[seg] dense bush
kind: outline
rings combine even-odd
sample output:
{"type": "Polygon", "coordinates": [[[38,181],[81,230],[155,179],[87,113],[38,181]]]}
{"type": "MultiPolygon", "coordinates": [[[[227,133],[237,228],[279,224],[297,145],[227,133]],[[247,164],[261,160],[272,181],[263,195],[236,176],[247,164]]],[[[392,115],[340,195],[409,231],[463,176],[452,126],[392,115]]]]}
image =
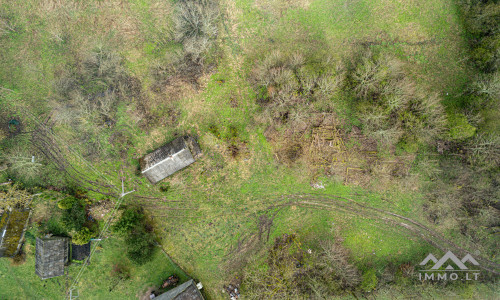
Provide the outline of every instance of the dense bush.
{"type": "Polygon", "coordinates": [[[362,281],[361,282],[360,287],[363,291],[368,292],[372,291],[377,287],[378,281],[376,274],[376,272],[373,268],[369,270],[364,272],[362,277],[362,281]]]}
{"type": "Polygon", "coordinates": [[[80,201],[76,201],[69,209],[64,210],[61,220],[68,232],[71,231],[80,231],[86,221],[86,212],[84,204],[83,205],[80,201]]]}
{"type": "Polygon", "coordinates": [[[137,208],[130,208],[123,211],[121,218],[113,225],[113,230],[121,234],[126,234],[132,230],[135,227],[142,224],[145,218],[143,211],[137,208]]]}
{"type": "Polygon", "coordinates": [[[61,223],[59,219],[55,218],[50,218],[44,225],[45,228],[44,233],[49,233],[55,236],[67,236],[69,231],[65,228],[64,224],[61,223]]]}
{"type": "Polygon", "coordinates": [[[339,84],[335,67],[325,61],[321,68],[318,67],[312,57],[305,57],[302,53],[296,52],[289,54],[278,51],[274,51],[265,57],[263,61],[258,64],[252,77],[256,87],[259,102],[264,105],[281,106],[294,105],[316,100],[329,99],[339,84]]]}
{"type": "Polygon", "coordinates": [[[151,260],[155,251],[155,238],[154,233],[150,232],[143,226],[136,226],[129,232],[125,239],[125,242],[127,246],[127,256],[135,263],[140,265],[145,263],[151,260]]]}
{"type": "Polygon", "coordinates": [[[347,87],[353,90],[359,118],[362,122],[364,131],[380,141],[393,145],[397,143],[409,146],[420,143],[430,143],[440,136],[445,127],[444,110],[437,95],[420,90],[416,85],[405,73],[403,63],[395,58],[363,48],[359,53],[354,55],[349,64],[347,87]]]}
{"type": "Polygon", "coordinates": [[[449,138],[452,140],[464,140],[474,136],[476,132],[476,128],[469,123],[465,115],[457,113],[452,113],[454,114],[449,114],[448,118],[449,134],[450,134],[449,138]]]}
{"type": "Polygon", "coordinates": [[[469,43],[471,50],[470,54],[473,64],[483,72],[494,72],[500,69],[500,2],[493,0],[463,0],[459,2],[464,13],[464,23],[466,31],[470,34],[469,43]]]}
{"type": "Polygon", "coordinates": [[[286,53],[278,50],[268,53],[263,60],[259,61],[252,73],[251,78],[257,97],[257,102],[263,109],[264,121],[279,126],[287,123],[290,127],[298,127],[306,122],[313,112],[331,112],[335,110],[337,104],[332,100],[338,92],[342,79],[342,73],[336,64],[326,59],[317,58],[310,54],[303,54],[299,52],[286,53]]]}
{"type": "Polygon", "coordinates": [[[58,206],[59,208],[64,210],[72,208],[73,205],[78,201],[76,198],[69,196],[68,196],[58,202],[58,206]]]}
{"type": "Polygon", "coordinates": [[[155,249],[156,242],[154,233],[151,226],[147,222],[144,212],[140,207],[129,207],[123,212],[121,217],[113,227],[113,230],[121,235],[125,235],[125,241],[127,248],[127,256],[134,262],[138,264],[143,264],[152,259],[155,249]]]}
{"type": "Polygon", "coordinates": [[[87,227],[82,227],[82,229],[73,235],[72,239],[72,243],[73,243],[77,245],[82,245],[87,244],[90,240],[90,239],[94,237],[95,234],[87,227]]]}

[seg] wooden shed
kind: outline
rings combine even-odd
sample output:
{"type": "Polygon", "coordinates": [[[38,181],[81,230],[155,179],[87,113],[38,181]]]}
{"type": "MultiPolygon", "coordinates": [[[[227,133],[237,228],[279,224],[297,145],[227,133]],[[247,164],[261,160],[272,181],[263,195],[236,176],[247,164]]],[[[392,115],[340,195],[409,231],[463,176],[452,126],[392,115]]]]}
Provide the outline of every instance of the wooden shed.
{"type": "Polygon", "coordinates": [[[36,238],[35,272],[42,280],[50,278],[64,275],[64,267],[69,263],[69,238],[63,237],[45,237],[45,238],[36,238]]]}
{"type": "Polygon", "coordinates": [[[195,162],[196,158],[201,154],[201,150],[198,144],[194,138],[189,136],[184,136],[178,138],[154,151],[140,159],[141,172],[150,182],[154,184],[195,162]]]}
{"type": "Polygon", "coordinates": [[[204,300],[204,298],[200,292],[198,288],[192,279],[162,294],[153,299],[162,300],[204,300]]]}
{"type": "Polygon", "coordinates": [[[0,214],[0,257],[13,257],[19,252],[24,238],[24,234],[29,221],[30,211],[26,209],[24,210],[19,210],[15,209],[13,210],[7,210],[0,214]]]}

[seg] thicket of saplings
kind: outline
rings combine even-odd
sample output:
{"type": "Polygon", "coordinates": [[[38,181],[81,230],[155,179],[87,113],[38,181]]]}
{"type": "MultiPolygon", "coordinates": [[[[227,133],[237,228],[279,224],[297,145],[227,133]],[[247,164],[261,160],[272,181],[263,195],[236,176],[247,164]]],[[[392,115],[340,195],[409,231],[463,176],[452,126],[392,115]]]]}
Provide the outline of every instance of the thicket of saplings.
{"type": "Polygon", "coordinates": [[[404,62],[390,54],[364,47],[353,50],[352,55],[339,62],[328,59],[321,59],[305,56],[299,52],[289,53],[274,51],[257,64],[251,78],[257,93],[257,101],[263,108],[264,122],[269,123],[276,127],[288,128],[287,134],[292,133],[282,145],[285,161],[293,161],[301,156],[293,149],[301,146],[294,142],[294,134],[303,134],[314,122],[312,117],[313,113],[331,112],[346,117],[342,110],[349,109],[355,119],[361,122],[364,133],[374,138],[386,147],[396,146],[414,153],[420,145],[434,143],[437,138],[446,136],[446,117],[438,95],[428,93],[419,87],[406,75],[404,62]]]}
{"type": "MultiPolygon", "coordinates": [[[[341,241],[321,241],[316,249],[303,249],[296,235],[285,235],[275,238],[274,245],[270,248],[264,263],[245,271],[242,287],[245,297],[252,299],[328,299],[332,297],[361,292],[369,292],[377,288],[378,280],[375,269],[370,268],[362,271],[353,264],[348,250],[343,246],[341,241]]],[[[407,277],[411,274],[404,274],[400,272],[402,276],[407,277]]]]}
{"type": "Polygon", "coordinates": [[[500,112],[500,1],[461,1],[464,23],[469,39],[471,63],[475,69],[476,78],[472,78],[462,95],[457,109],[469,118],[454,123],[450,130],[473,133],[455,135],[454,139],[443,142],[443,155],[432,164],[424,163],[428,175],[432,180],[428,187],[428,199],[424,207],[431,221],[445,231],[450,231],[459,233],[483,254],[490,257],[495,257],[499,246],[498,239],[493,238],[500,232],[500,142],[498,117],[500,112]],[[473,126],[463,125],[467,121],[473,126]]]}
{"type": "Polygon", "coordinates": [[[127,207],[122,213],[120,218],[112,227],[112,231],[123,237],[125,241],[127,254],[128,258],[137,264],[141,265],[151,260],[155,251],[156,242],[153,227],[148,221],[142,208],[133,206],[135,207],[127,207]]]}

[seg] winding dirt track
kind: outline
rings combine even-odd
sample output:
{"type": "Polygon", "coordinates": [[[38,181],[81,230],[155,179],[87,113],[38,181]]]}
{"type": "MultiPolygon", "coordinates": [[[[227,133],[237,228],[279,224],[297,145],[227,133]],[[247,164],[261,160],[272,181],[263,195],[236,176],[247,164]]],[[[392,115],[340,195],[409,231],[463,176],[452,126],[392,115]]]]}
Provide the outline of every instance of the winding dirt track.
{"type": "MultiPolygon", "coordinates": [[[[385,210],[368,206],[348,198],[344,197],[327,195],[311,194],[288,195],[290,202],[280,205],[282,206],[289,206],[293,205],[315,209],[320,209],[340,211],[368,218],[379,221],[391,226],[403,228],[411,234],[424,240],[444,252],[451,251],[455,254],[462,257],[470,252],[458,246],[447,239],[441,234],[410,218],[385,210]]],[[[500,265],[486,258],[475,255],[474,256],[479,263],[479,267],[496,275],[500,275],[500,265]]]]}

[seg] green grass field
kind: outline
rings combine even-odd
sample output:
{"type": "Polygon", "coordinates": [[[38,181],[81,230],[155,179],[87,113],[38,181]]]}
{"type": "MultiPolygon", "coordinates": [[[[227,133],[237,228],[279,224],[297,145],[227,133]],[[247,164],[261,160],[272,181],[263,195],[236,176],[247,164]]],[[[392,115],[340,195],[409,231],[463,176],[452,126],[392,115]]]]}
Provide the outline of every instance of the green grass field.
{"type": "MultiPolygon", "coordinates": [[[[121,176],[125,178],[125,190],[136,189],[123,203],[142,205],[153,218],[157,234],[165,250],[189,276],[203,283],[207,299],[225,299],[221,287],[234,280],[246,263],[262,257],[275,238],[286,233],[297,233],[303,243],[314,249],[315,241],[341,236],[359,268],[374,269],[381,274],[389,264],[418,263],[425,253],[436,250],[424,241],[399,228],[388,226],[371,217],[286,204],[298,199],[296,195],[312,193],[348,197],[358,202],[400,214],[428,225],[421,209],[423,196],[417,179],[413,190],[397,186],[376,191],[361,187],[345,185],[331,177],[314,178],[300,164],[290,167],[277,163],[273,154],[273,147],[264,136],[266,128],[253,118],[260,112],[255,93],[247,79],[256,62],[275,48],[287,52],[314,47],[320,55],[339,60],[350,53],[358,44],[366,43],[383,52],[391,53],[411,65],[410,74],[422,86],[449,98],[451,106],[471,72],[465,64],[465,45],[454,0],[397,1],[393,0],[308,0],[278,1],[222,0],[220,6],[224,15],[217,41],[221,54],[213,71],[200,77],[198,89],[184,83],[174,94],[151,92],[155,81],[149,70],[165,61],[165,55],[180,48],[167,38],[172,26],[173,1],[148,0],[112,1],[33,1],[0,2],[0,11],[12,17],[20,29],[0,37],[0,101],[24,117],[27,125],[40,122],[53,112],[53,118],[59,118],[53,87],[57,75],[89,49],[104,45],[123,55],[125,69],[139,80],[152,108],[152,115],[162,120],[169,115],[168,104],[174,101],[178,114],[177,123],[155,122],[155,127],[140,126],[136,114],[136,102],[120,103],[114,127],[97,129],[104,150],[115,155],[113,160],[82,160],[84,146],[77,138],[71,123],[57,122],[53,130],[58,145],[78,172],[94,180],[103,178],[119,188],[121,176]],[[171,186],[166,193],[136,174],[138,158],[174,138],[175,133],[197,135],[204,154],[198,162],[166,180],[171,186]],[[240,159],[232,159],[224,148],[233,131],[245,146],[245,153],[240,159]],[[125,132],[132,144],[115,144],[108,142],[118,131],[125,132]],[[323,182],[325,190],[313,191],[310,183],[323,182]],[[267,227],[259,222],[263,215],[273,222],[267,227]]],[[[152,261],[140,267],[131,266],[131,279],[109,290],[112,283],[109,275],[114,263],[127,260],[123,251],[123,241],[111,236],[96,253],[78,285],[81,299],[135,299],[179,269],[169,261],[161,251],[157,251],[152,261]]],[[[64,297],[65,277],[41,281],[34,273],[34,249],[28,245],[27,262],[20,266],[12,266],[7,259],[0,259],[0,299],[58,299],[64,297]]],[[[69,278],[75,277],[79,264],[69,266],[69,278]]],[[[104,198],[96,193],[88,192],[91,199],[104,198]]],[[[476,294],[464,290],[457,297],[476,294]]]]}

